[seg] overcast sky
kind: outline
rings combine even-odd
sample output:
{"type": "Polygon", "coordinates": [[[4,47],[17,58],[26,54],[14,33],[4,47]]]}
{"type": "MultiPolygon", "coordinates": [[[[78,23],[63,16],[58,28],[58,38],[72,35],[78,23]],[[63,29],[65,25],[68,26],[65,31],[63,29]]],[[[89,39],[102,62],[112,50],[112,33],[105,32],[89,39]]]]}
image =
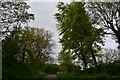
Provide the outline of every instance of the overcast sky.
{"type": "Polygon", "coordinates": [[[56,17],[53,16],[54,14],[57,10],[56,5],[58,3],[54,2],[31,2],[27,4],[31,6],[31,9],[30,7],[29,12],[33,13],[35,16],[35,20],[30,22],[30,25],[34,27],[45,28],[47,30],[51,31],[53,34],[53,40],[55,41],[55,45],[54,49],[53,49],[55,53],[56,53],[60,52],[61,48],[61,44],[59,42],[59,36],[56,26],[56,22],[54,18],[56,17]]]}
{"type": "MultiPolygon", "coordinates": [[[[57,42],[59,41],[59,39],[58,30],[57,32],[56,24],[56,20],[55,20],[53,15],[54,15],[55,12],[57,12],[57,10],[56,6],[57,2],[30,2],[27,4],[31,6],[31,9],[30,7],[29,12],[33,13],[35,16],[35,20],[30,22],[30,25],[34,27],[45,28],[47,30],[51,31],[53,34],[53,39],[56,43],[55,47],[57,48],[54,48],[55,53],[60,52],[61,48],[61,44],[57,42]]],[[[114,49],[118,46],[117,45],[114,40],[112,40],[110,36],[106,38],[105,45],[106,48],[110,48],[114,49]]]]}

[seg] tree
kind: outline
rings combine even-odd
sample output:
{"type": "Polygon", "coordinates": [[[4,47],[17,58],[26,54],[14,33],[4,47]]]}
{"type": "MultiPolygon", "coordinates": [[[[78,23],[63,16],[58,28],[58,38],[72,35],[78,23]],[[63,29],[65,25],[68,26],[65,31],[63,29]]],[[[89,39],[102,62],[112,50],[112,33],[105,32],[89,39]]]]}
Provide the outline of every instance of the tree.
{"type": "Polygon", "coordinates": [[[2,37],[4,40],[5,36],[9,37],[6,35],[11,35],[12,34],[11,31],[13,31],[13,27],[16,27],[16,31],[19,31],[21,27],[21,25],[24,26],[21,24],[25,24],[24,25],[30,21],[30,20],[34,20],[34,14],[28,13],[28,11],[26,11],[30,8],[29,4],[28,6],[27,3],[23,2],[7,1],[2,1],[4,0],[0,1],[0,16],[1,14],[0,19],[0,25],[2,33],[2,37]]]}
{"type": "MultiPolygon", "coordinates": [[[[11,44],[15,42],[17,43],[15,45],[17,49],[17,46],[19,46],[19,41],[20,31],[23,25],[24,23],[24,25],[28,23],[30,20],[34,20],[34,14],[28,13],[27,9],[31,8],[30,7],[30,6],[26,4],[28,3],[23,2],[19,2],[9,1],[5,2],[7,1],[0,1],[0,12],[1,10],[0,15],[1,15],[0,18],[1,19],[0,24],[2,33],[3,49],[3,54],[4,56],[4,51],[11,50],[7,53],[9,54],[8,55],[10,54],[9,52],[13,52],[11,51],[13,49],[8,49],[11,47],[7,47],[7,48],[3,46],[6,46],[5,44],[8,44],[10,42],[11,44]]],[[[16,54],[12,53],[10,53],[15,55],[14,56],[17,54],[15,51],[16,54]]],[[[12,45],[8,45],[7,46],[11,46],[12,45]]],[[[16,52],[20,52],[19,50],[16,52]]],[[[14,47],[14,44],[13,45],[14,47]]]]}
{"type": "Polygon", "coordinates": [[[120,63],[119,56],[119,51],[118,50],[109,48],[110,49],[106,48],[103,49],[98,53],[102,55],[98,57],[97,56],[98,62],[98,71],[103,72],[109,73],[110,75],[114,75],[112,74],[117,75],[119,72],[119,66],[120,68],[119,63],[120,63]]]}
{"type": "Polygon", "coordinates": [[[99,2],[91,3],[86,4],[88,9],[88,11],[91,16],[92,25],[93,24],[98,25],[102,28],[103,28],[105,32],[103,33],[106,34],[110,34],[114,37],[113,40],[114,38],[119,45],[120,45],[120,1],[118,2],[101,2],[97,3],[99,2]]]}
{"type": "Polygon", "coordinates": [[[63,64],[68,63],[72,63],[73,59],[73,57],[71,53],[70,52],[66,52],[62,51],[59,53],[58,60],[60,64],[63,64]]]}
{"type": "Polygon", "coordinates": [[[63,36],[62,37],[61,39],[60,37],[60,43],[62,43],[63,49],[63,50],[67,50],[72,52],[77,59],[78,57],[78,60],[82,60],[84,64],[84,69],[86,69],[88,62],[90,58],[91,57],[92,57],[95,65],[97,65],[97,63],[95,57],[95,51],[99,49],[97,48],[100,48],[98,44],[96,43],[102,42],[101,35],[102,29],[100,29],[94,28],[89,20],[89,16],[86,12],[85,10],[84,3],[78,2],[73,2],[69,4],[64,5],[64,4],[65,3],[61,2],[59,3],[58,3],[57,7],[59,12],[55,14],[56,18],[58,22],[57,27],[59,31],[59,35],[63,36]],[[86,50],[89,49],[89,51],[86,50]]]}
{"type": "Polygon", "coordinates": [[[119,60],[119,53],[116,49],[112,49],[110,48],[108,49],[106,48],[102,50],[98,53],[102,55],[103,56],[98,57],[98,61],[101,62],[105,63],[107,65],[115,61],[119,60]]]}
{"type": "Polygon", "coordinates": [[[23,62],[25,61],[30,63],[33,64],[37,65],[37,68],[39,65],[39,67],[47,61],[48,61],[48,58],[50,58],[50,54],[52,54],[52,48],[54,44],[53,40],[52,39],[52,34],[48,31],[44,30],[46,29],[35,28],[27,27],[21,31],[20,41],[21,51],[22,54],[21,55],[22,58],[21,58],[23,62]]]}
{"type": "Polygon", "coordinates": [[[61,67],[62,67],[64,71],[71,72],[73,71],[73,64],[74,66],[73,61],[73,57],[71,53],[70,52],[66,52],[62,51],[59,53],[58,60],[59,62],[61,67]]]}
{"type": "Polygon", "coordinates": [[[16,62],[17,61],[17,57],[16,57],[20,50],[20,47],[18,45],[19,41],[18,37],[17,39],[11,39],[7,38],[7,39],[2,41],[2,54],[3,64],[11,64],[16,62]],[[11,46],[12,46],[12,47],[11,48],[11,46]]]}

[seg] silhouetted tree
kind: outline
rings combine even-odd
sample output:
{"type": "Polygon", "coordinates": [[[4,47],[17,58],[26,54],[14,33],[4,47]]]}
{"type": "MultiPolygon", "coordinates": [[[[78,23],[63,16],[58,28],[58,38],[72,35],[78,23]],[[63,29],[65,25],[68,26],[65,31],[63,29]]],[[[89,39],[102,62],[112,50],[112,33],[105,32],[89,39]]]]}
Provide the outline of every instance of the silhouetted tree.
{"type": "Polygon", "coordinates": [[[21,24],[25,24],[24,25],[30,21],[30,20],[34,20],[34,14],[28,13],[28,11],[27,11],[30,7],[31,6],[27,5],[27,3],[20,1],[22,2],[18,1],[19,2],[11,1],[2,1],[4,0],[0,1],[0,16],[1,14],[0,18],[0,22],[1,30],[3,34],[2,35],[3,39],[4,38],[6,37],[4,36],[11,35],[11,31],[13,31],[13,27],[16,27],[17,30],[15,31],[19,31],[20,29],[23,25],[21,24]]]}
{"type": "Polygon", "coordinates": [[[104,34],[111,34],[116,41],[116,42],[120,44],[120,1],[118,2],[96,2],[92,3],[92,2],[87,4],[88,8],[88,11],[91,16],[91,20],[92,24],[98,25],[102,28],[104,29],[104,34]]]}

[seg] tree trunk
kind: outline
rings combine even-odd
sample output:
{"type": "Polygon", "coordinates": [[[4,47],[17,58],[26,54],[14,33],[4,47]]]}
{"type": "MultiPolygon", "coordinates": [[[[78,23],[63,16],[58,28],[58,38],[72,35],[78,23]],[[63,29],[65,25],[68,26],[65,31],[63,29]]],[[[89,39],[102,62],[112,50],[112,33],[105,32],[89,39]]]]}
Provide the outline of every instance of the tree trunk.
{"type": "Polygon", "coordinates": [[[87,64],[86,60],[83,60],[84,64],[84,70],[88,69],[87,68],[87,64]]]}
{"type": "Polygon", "coordinates": [[[110,23],[111,29],[115,34],[115,35],[117,39],[118,44],[120,45],[120,28],[119,26],[116,30],[112,23],[110,23]]]}
{"type": "Polygon", "coordinates": [[[22,54],[22,60],[24,64],[25,56],[25,49],[22,54]]]}
{"type": "Polygon", "coordinates": [[[120,47],[120,30],[116,31],[118,30],[112,29],[113,33],[114,32],[117,39],[117,41],[120,47]]]}
{"type": "Polygon", "coordinates": [[[92,51],[91,49],[91,52],[94,63],[95,67],[97,67],[97,63],[94,53],[92,51]]]}
{"type": "Polygon", "coordinates": [[[84,66],[84,70],[88,69],[87,68],[87,63],[86,59],[84,55],[82,55],[82,59],[84,66]]]}
{"type": "Polygon", "coordinates": [[[120,46],[120,31],[116,31],[116,36],[119,44],[120,46]]]}
{"type": "Polygon", "coordinates": [[[86,59],[84,55],[83,54],[81,59],[80,55],[76,52],[75,52],[78,57],[78,58],[82,60],[84,65],[84,70],[88,69],[87,68],[87,63],[86,59]]]}
{"type": "Polygon", "coordinates": [[[92,48],[92,44],[90,44],[90,48],[89,46],[90,52],[91,53],[94,63],[95,67],[97,67],[97,63],[95,55],[92,48]]]}

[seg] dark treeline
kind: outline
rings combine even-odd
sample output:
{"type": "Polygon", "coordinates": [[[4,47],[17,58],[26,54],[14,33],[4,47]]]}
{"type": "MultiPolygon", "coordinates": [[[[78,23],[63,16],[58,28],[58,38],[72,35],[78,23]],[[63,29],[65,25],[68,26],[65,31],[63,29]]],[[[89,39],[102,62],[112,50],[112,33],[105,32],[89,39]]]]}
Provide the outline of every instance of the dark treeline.
{"type": "Polygon", "coordinates": [[[102,2],[96,3],[92,2],[90,3],[78,2],[74,2],[74,1],[68,4],[62,3],[64,2],[59,2],[57,5],[58,12],[55,13],[54,16],[56,18],[57,22],[56,26],[61,37],[59,41],[62,45],[62,49],[60,53],[58,53],[58,62],[59,63],[55,64],[55,60],[53,56],[55,52],[52,51],[53,48],[55,44],[53,40],[52,39],[52,33],[42,28],[37,28],[29,26],[29,22],[35,19],[34,14],[30,13],[27,10],[31,7],[24,2],[6,2],[0,1],[0,12],[1,10],[0,17],[1,19],[0,24],[2,31],[2,74],[3,79],[10,78],[42,78],[47,75],[50,74],[57,74],[58,79],[69,78],[79,78],[83,79],[90,78],[88,79],[98,80],[99,78],[112,79],[116,78],[120,78],[120,54],[119,50],[120,40],[120,11],[119,6],[120,8],[120,2],[102,2]],[[118,49],[111,49],[103,48],[105,41],[104,39],[106,35],[111,35],[118,45],[118,49]]]}

